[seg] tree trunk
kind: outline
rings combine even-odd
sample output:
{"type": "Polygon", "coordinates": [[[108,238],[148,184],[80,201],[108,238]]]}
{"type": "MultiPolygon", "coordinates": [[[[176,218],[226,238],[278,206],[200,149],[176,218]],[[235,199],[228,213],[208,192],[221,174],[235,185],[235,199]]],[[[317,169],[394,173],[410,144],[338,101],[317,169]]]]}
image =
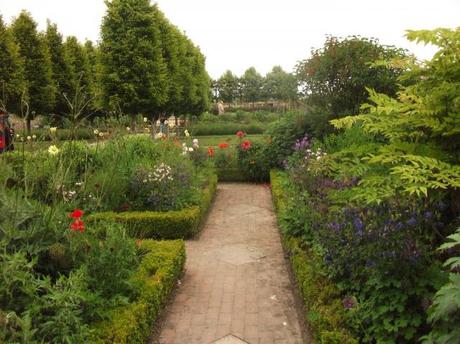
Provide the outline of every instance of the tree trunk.
{"type": "Polygon", "coordinates": [[[31,133],[31,120],[32,119],[28,118],[26,120],[26,130],[28,135],[32,134],[31,133]]]}

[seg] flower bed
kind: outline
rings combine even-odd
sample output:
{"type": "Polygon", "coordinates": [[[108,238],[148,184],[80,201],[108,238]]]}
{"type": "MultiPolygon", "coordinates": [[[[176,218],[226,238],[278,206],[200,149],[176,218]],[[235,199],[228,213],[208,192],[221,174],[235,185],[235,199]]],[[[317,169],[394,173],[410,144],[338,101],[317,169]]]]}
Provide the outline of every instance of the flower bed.
{"type": "Polygon", "coordinates": [[[184,241],[159,241],[145,240],[140,243],[139,249],[146,252],[137,271],[132,278],[138,297],[135,301],[126,306],[121,307],[112,311],[110,320],[97,324],[94,328],[96,334],[93,343],[123,343],[136,344],[145,343],[150,335],[151,327],[158,316],[164,304],[174,287],[183,269],[186,257],[184,241]]]}
{"type": "Polygon", "coordinates": [[[217,185],[217,177],[213,174],[209,180],[208,185],[202,192],[201,198],[199,206],[193,206],[182,210],[162,212],[146,211],[122,212],[118,213],[114,212],[108,212],[96,213],[92,215],[90,221],[115,221],[122,224],[126,228],[128,233],[133,237],[140,238],[171,239],[189,238],[197,234],[213,200],[217,185]]]}
{"type": "MultiPolygon", "coordinates": [[[[334,343],[349,344],[358,342],[349,332],[345,327],[346,316],[344,308],[342,304],[342,296],[336,285],[327,278],[322,266],[322,260],[314,253],[312,249],[307,247],[303,244],[301,239],[293,237],[283,232],[283,246],[285,250],[289,255],[290,260],[297,284],[306,309],[306,319],[316,341],[320,343],[334,343]]],[[[283,218],[288,215],[286,206],[290,196],[289,191],[282,187],[287,178],[280,173],[273,171],[270,174],[272,194],[275,208],[281,229],[283,231],[283,218]]]]}

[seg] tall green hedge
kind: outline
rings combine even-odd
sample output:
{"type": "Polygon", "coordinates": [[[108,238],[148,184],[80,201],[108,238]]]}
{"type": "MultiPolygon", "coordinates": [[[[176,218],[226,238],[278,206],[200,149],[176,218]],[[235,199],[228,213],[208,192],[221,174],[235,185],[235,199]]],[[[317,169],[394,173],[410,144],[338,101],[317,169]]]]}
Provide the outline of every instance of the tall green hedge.
{"type": "Polygon", "coordinates": [[[145,240],[140,243],[139,250],[145,254],[131,282],[134,286],[138,296],[135,301],[126,306],[118,308],[111,312],[110,319],[94,326],[94,344],[112,343],[117,344],[143,344],[147,342],[153,324],[174,287],[183,270],[186,258],[185,244],[182,240],[170,241],[161,241],[145,240]]]}

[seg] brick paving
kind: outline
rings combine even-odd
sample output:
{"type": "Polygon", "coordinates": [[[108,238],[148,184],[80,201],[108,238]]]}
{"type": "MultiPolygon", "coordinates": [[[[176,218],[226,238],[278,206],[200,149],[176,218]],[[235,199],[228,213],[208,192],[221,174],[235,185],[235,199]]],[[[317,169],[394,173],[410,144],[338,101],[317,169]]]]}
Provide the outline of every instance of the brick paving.
{"type": "Polygon", "coordinates": [[[167,310],[164,322],[159,332],[159,338],[154,339],[151,343],[169,344],[210,343],[289,344],[303,343],[301,329],[293,295],[292,287],[283,253],[272,207],[270,190],[262,185],[238,184],[219,184],[216,200],[199,239],[187,241],[187,256],[186,271],[173,301],[167,310]]]}

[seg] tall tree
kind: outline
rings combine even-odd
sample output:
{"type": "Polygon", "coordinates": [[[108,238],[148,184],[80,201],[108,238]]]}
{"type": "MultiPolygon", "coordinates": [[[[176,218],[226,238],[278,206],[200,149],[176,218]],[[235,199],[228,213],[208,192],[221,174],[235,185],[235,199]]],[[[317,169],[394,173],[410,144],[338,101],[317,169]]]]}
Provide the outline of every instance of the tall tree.
{"type": "Polygon", "coordinates": [[[237,100],[238,95],[238,91],[239,81],[237,76],[233,74],[230,70],[227,70],[217,81],[218,92],[218,96],[220,100],[227,103],[231,103],[237,100]]]}
{"type": "Polygon", "coordinates": [[[47,28],[45,36],[46,43],[50,54],[51,65],[54,81],[56,88],[56,101],[54,110],[59,116],[63,116],[68,110],[68,105],[64,95],[70,95],[74,92],[73,77],[69,62],[66,58],[63,42],[62,34],[58,30],[57,25],[47,21],[47,28]]]}
{"type": "Polygon", "coordinates": [[[297,84],[297,80],[295,75],[285,72],[280,66],[276,66],[265,76],[264,85],[264,94],[265,98],[282,101],[287,101],[296,99],[298,94],[297,84]]]}
{"type": "Polygon", "coordinates": [[[70,66],[72,78],[73,89],[70,95],[71,97],[77,92],[76,88],[78,87],[82,89],[82,91],[89,95],[93,95],[93,76],[91,68],[89,59],[85,48],[78,42],[77,38],[73,36],[69,36],[66,40],[64,47],[66,58],[70,66]]]}
{"type": "Polygon", "coordinates": [[[140,113],[144,113],[157,116],[166,102],[168,94],[167,83],[167,66],[163,58],[160,37],[161,37],[154,10],[149,0],[115,0],[106,2],[107,11],[102,23],[101,36],[101,82],[104,105],[110,107],[117,107],[126,113],[133,115],[140,113]]]}
{"type": "Polygon", "coordinates": [[[254,67],[250,67],[244,73],[240,80],[241,84],[243,100],[249,102],[254,102],[262,99],[262,95],[263,77],[258,73],[254,67]]]}
{"type": "Polygon", "coordinates": [[[0,17],[0,96],[0,106],[10,111],[19,112],[20,99],[21,95],[25,88],[24,69],[23,61],[20,56],[19,52],[19,48],[15,42],[11,34],[6,27],[1,16],[0,17]]]}
{"type": "Polygon", "coordinates": [[[20,15],[14,20],[11,27],[15,40],[19,47],[20,54],[24,61],[26,84],[26,91],[30,112],[22,114],[26,116],[27,128],[30,132],[30,122],[33,118],[35,114],[46,114],[53,110],[55,99],[55,87],[53,82],[50,56],[44,40],[37,31],[37,25],[29,13],[23,10],[20,15]]]}

